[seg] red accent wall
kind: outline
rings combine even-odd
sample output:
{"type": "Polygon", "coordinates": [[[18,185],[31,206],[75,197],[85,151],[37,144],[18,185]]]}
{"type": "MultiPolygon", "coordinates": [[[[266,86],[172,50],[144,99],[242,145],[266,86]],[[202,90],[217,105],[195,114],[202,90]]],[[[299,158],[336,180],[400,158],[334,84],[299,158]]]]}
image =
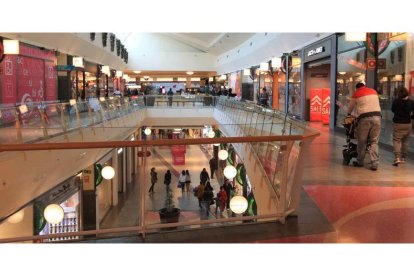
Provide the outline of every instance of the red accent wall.
{"type": "Polygon", "coordinates": [[[34,47],[20,43],[20,54],[16,56],[8,54],[0,65],[1,103],[8,103],[12,104],[19,103],[25,103],[39,101],[48,101],[57,100],[57,73],[56,68],[57,62],[57,58],[54,51],[44,50],[34,47]]]}

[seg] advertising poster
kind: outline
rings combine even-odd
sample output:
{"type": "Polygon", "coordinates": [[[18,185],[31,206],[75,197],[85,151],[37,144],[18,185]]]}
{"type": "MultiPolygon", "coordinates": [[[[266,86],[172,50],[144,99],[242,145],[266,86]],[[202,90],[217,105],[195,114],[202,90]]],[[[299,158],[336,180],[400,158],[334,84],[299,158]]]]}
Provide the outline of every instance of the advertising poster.
{"type": "Polygon", "coordinates": [[[320,122],[321,120],[322,97],[322,90],[320,89],[316,89],[312,88],[310,92],[310,121],[313,122],[320,122]]]}
{"type": "Polygon", "coordinates": [[[322,100],[321,115],[321,119],[322,123],[328,125],[330,121],[330,90],[329,88],[326,88],[322,89],[322,100]]]}

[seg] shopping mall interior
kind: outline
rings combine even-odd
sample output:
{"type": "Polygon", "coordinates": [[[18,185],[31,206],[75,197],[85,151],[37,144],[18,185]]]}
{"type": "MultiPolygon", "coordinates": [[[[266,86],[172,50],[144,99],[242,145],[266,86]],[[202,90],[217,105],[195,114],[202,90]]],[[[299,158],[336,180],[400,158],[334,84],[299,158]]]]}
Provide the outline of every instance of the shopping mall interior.
{"type": "Polygon", "coordinates": [[[409,99],[414,100],[414,33],[409,30],[373,32],[319,31],[257,31],[248,27],[245,31],[123,31],[115,31],[109,32],[65,31],[41,31],[4,29],[0,28],[0,246],[46,246],[88,248],[118,244],[178,246],[196,244],[207,250],[209,245],[218,246],[207,251],[220,257],[226,245],[242,244],[248,247],[272,245],[409,244],[414,242],[414,182],[411,174],[414,169],[414,143],[411,119],[406,156],[397,158],[395,151],[395,111],[392,107],[405,86],[409,99]],[[357,136],[351,129],[361,120],[352,108],[359,82],[375,91],[380,109],[379,165],[374,167],[372,158],[376,141],[371,140],[363,153],[365,158],[360,166],[361,149],[356,154],[357,136]]]}

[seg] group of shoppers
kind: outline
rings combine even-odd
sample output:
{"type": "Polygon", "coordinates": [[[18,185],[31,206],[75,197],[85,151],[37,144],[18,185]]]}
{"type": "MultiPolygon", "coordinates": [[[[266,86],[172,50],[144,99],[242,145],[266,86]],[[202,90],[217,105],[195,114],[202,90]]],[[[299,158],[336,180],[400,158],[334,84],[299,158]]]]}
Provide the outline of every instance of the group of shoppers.
{"type": "MultiPolygon", "coordinates": [[[[356,134],[357,140],[357,161],[352,164],[357,167],[363,167],[366,152],[369,152],[370,162],[370,169],[374,171],[378,170],[379,160],[379,151],[378,144],[381,128],[381,109],[377,91],[373,89],[366,87],[364,83],[357,83],[356,90],[352,97],[348,110],[348,116],[354,109],[357,120],[356,134]],[[368,140],[370,146],[369,151],[366,151],[368,140]]],[[[394,113],[393,122],[393,136],[394,160],[393,165],[396,166],[401,163],[405,163],[407,158],[409,142],[412,126],[412,121],[414,114],[414,101],[409,98],[409,94],[406,88],[401,86],[396,89],[396,97],[392,103],[391,111],[394,113]]]]}

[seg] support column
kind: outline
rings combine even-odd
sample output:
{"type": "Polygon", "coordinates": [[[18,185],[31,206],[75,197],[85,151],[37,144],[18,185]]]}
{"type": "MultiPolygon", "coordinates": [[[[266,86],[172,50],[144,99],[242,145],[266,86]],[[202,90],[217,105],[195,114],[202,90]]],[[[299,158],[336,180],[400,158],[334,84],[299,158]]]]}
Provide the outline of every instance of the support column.
{"type": "Polygon", "coordinates": [[[92,165],[83,170],[82,176],[83,180],[82,193],[82,220],[83,230],[93,230],[97,229],[97,218],[98,216],[96,194],[95,190],[94,175],[94,166],[92,165]]]}
{"type": "MultiPolygon", "coordinates": [[[[112,187],[112,205],[114,206],[118,205],[118,178],[116,174],[114,178],[113,178],[111,183],[112,187]]],[[[112,152],[112,165],[117,175],[119,172],[117,151],[117,150],[118,149],[114,149],[112,152]]]]}

